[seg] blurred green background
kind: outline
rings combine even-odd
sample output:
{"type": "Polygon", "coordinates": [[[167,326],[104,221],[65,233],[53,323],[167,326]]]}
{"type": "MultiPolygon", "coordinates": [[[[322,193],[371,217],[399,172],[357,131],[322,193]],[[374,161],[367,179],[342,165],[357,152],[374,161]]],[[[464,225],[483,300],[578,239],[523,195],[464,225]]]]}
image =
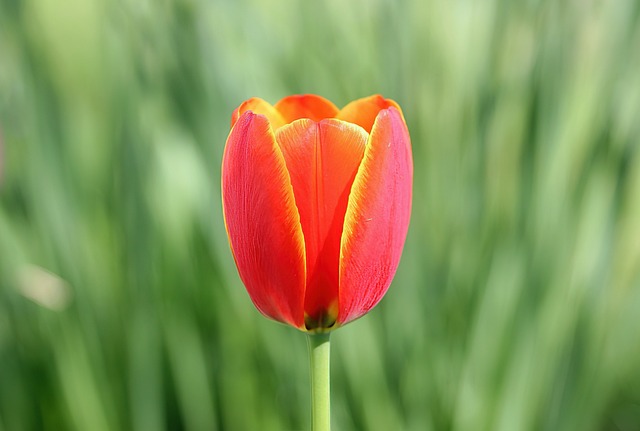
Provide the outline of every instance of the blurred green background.
{"type": "Polygon", "coordinates": [[[296,330],[268,321],[255,310],[238,277],[227,244],[220,207],[220,164],[232,110],[245,99],[257,95],[273,103],[289,93],[319,93],[339,105],[378,92],[401,103],[412,135],[415,165],[413,218],[401,266],[387,296],[372,313],[333,334],[333,422],[335,430],[640,430],[640,3],[636,1],[381,0],[221,1],[193,0],[1,0],[0,7],[0,419],[0,430],[309,430],[309,380],[305,337],[296,330]]]}

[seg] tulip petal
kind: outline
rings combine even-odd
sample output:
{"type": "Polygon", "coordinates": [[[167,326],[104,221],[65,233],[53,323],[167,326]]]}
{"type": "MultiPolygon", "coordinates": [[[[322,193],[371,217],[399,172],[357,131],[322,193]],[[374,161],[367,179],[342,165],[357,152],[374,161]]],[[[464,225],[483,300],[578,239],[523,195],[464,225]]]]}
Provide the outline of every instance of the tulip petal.
{"type": "Polygon", "coordinates": [[[338,112],[338,108],[330,101],[318,95],[307,94],[305,95],[294,95],[286,97],[281,100],[274,106],[280,113],[287,123],[303,118],[308,118],[314,121],[318,122],[326,118],[333,118],[338,112]]]}
{"type": "Polygon", "coordinates": [[[276,108],[261,98],[254,97],[243,102],[232,114],[231,127],[233,127],[240,117],[247,111],[252,111],[253,113],[263,115],[267,117],[274,131],[288,122],[282,116],[276,108]]]}
{"type": "Polygon", "coordinates": [[[400,108],[396,102],[390,99],[386,99],[379,95],[374,95],[368,97],[356,100],[346,105],[335,117],[342,120],[359,125],[364,128],[367,132],[370,132],[377,116],[380,111],[394,106],[399,112],[401,112],[400,108]]]}
{"type": "Polygon", "coordinates": [[[364,157],[353,184],[345,217],[341,248],[338,325],[342,325],[363,315],[379,302],[388,288],[397,268],[408,229],[411,207],[413,169],[409,135],[401,113],[393,107],[381,111],[376,120],[366,147],[364,157]]]}
{"type": "Polygon", "coordinates": [[[336,320],[338,309],[338,295],[340,244],[345,213],[352,184],[363,156],[367,135],[363,129],[355,125],[332,119],[327,119],[317,123],[308,119],[301,119],[279,129],[276,138],[282,149],[290,175],[305,241],[307,276],[305,300],[306,325],[309,330],[330,327],[336,320]]]}
{"type": "Polygon", "coordinates": [[[305,251],[303,235],[290,179],[281,150],[277,144],[267,117],[248,112],[239,117],[228,138],[222,165],[222,189],[225,223],[232,250],[240,276],[255,306],[268,317],[299,328],[303,328],[304,318],[305,251]]]}

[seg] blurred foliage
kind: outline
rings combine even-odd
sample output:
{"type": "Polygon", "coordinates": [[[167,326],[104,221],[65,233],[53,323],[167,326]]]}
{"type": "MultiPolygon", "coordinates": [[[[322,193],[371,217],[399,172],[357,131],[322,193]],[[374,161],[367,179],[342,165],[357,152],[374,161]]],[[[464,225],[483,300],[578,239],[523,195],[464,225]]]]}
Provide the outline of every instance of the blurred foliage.
{"type": "Polygon", "coordinates": [[[232,110],[247,97],[260,96],[272,102],[291,93],[319,93],[340,105],[377,92],[398,101],[404,110],[413,139],[415,170],[413,219],[403,260],[389,294],[371,314],[333,334],[333,423],[336,430],[576,430],[631,431],[640,429],[640,5],[636,0],[484,0],[216,1],[194,0],[4,0],[0,1],[0,373],[0,430],[302,430],[310,427],[306,338],[292,329],[267,321],[255,310],[239,280],[227,244],[220,208],[219,166],[232,110]]]}

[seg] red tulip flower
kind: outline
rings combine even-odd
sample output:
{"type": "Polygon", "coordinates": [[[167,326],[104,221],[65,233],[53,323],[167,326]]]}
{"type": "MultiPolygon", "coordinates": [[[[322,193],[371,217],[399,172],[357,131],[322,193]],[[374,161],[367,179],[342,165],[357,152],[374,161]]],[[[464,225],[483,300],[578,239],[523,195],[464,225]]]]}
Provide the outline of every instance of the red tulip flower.
{"type": "Polygon", "coordinates": [[[313,94],[285,97],[273,106],[258,97],[247,100],[234,111],[222,165],[222,191],[225,222],[232,252],[241,278],[254,304],[265,316],[308,332],[322,332],[339,327],[364,315],[378,303],[387,291],[398,266],[410,219],[413,169],[409,134],[400,108],[394,101],[375,96],[353,101],[340,110],[328,100],[313,94]]]}

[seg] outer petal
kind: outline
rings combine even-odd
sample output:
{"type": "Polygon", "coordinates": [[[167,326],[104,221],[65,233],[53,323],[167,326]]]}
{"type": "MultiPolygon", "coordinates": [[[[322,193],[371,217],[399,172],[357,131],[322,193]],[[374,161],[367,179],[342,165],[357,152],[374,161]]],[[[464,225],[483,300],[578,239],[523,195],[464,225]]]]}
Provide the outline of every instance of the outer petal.
{"type": "Polygon", "coordinates": [[[326,328],[332,325],[337,319],[340,245],[345,213],[352,184],[362,159],[367,138],[366,132],[358,126],[333,119],[324,120],[318,123],[308,119],[300,119],[278,130],[276,137],[282,149],[291,179],[305,239],[307,274],[307,282],[305,302],[306,325],[307,329],[326,328]]]}
{"type": "Polygon", "coordinates": [[[232,128],[238,120],[245,112],[249,111],[266,116],[268,119],[274,131],[288,122],[285,120],[276,108],[261,98],[254,97],[245,101],[232,113],[231,126],[232,128]]]}
{"type": "Polygon", "coordinates": [[[334,118],[338,112],[338,108],[330,101],[318,95],[307,94],[305,95],[294,95],[286,97],[279,101],[275,106],[287,123],[303,118],[308,118],[314,121],[318,122],[326,118],[334,118]]]}
{"type": "Polygon", "coordinates": [[[396,271],[408,229],[411,207],[413,168],[409,134],[401,114],[394,107],[381,111],[376,120],[366,148],[363,160],[353,184],[346,213],[341,248],[338,324],[342,325],[363,315],[378,303],[386,292],[396,271]]]}
{"type": "Polygon", "coordinates": [[[390,99],[386,99],[379,95],[374,95],[368,97],[356,100],[345,106],[336,116],[336,118],[356,124],[360,125],[362,127],[368,132],[370,132],[376,118],[381,110],[391,107],[395,107],[401,114],[401,110],[396,102],[390,99]]]}
{"type": "Polygon", "coordinates": [[[292,187],[283,156],[266,117],[248,111],[238,119],[227,140],[222,167],[222,191],[225,222],[232,250],[240,276],[255,306],[268,317],[301,328],[304,323],[304,310],[305,256],[303,236],[292,187]]]}

